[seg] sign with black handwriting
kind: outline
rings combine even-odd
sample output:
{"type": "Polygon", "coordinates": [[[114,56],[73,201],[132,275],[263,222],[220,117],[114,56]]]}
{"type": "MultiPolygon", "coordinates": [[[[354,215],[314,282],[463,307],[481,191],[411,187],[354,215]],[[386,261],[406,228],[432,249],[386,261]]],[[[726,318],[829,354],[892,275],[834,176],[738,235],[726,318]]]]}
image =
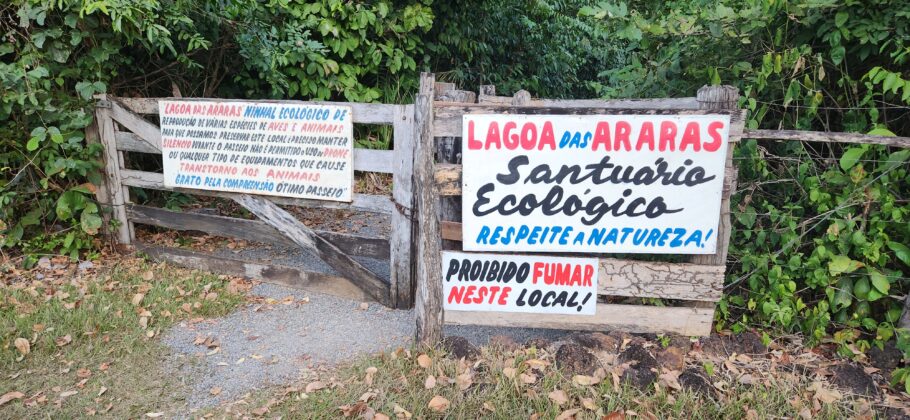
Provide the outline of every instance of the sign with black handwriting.
{"type": "Polygon", "coordinates": [[[465,114],[463,122],[462,158],[463,162],[463,249],[467,251],[501,251],[682,254],[715,254],[730,122],[729,115],[545,115],[465,114]]]}
{"type": "Polygon", "coordinates": [[[159,101],[161,125],[164,184],[169,187],[199,189],[348,202],[352,200],[353,176],[353,129],[351,107],[287,102],[187,101],[159,101]]]}
{"type": "Polygon", "coordinates": [[[596,310],[598,269],[597,259],[591,258],[571,258],[534,256],[480,254],[453,252],[445,251],[442,256],[444,310],[467,311],[519,312],[529,313],[594,315],[596,310]]]}

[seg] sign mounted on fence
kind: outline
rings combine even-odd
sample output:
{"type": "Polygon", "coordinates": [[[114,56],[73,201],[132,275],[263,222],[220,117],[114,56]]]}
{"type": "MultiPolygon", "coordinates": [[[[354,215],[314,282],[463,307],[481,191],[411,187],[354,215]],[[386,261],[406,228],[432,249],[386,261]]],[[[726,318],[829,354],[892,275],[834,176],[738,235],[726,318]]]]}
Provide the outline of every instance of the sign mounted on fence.
{"type": "Polygon", "coordinates": [[[592,258],[570,258],[531,256],[477,254],[454,252],[442,252],[443,290],[444,310],[467,311],[521,312],[531,313],[595,315],[597,300],[598,262],[592,258]]]}
{"type": "Polygon", "coordinates": [[[505,114],[475,115],[465,114],[463,124],[463,249],[470,251],[502,251],[691,254],[713,254],[716,246],[730,119],[729,115],[511,115],[505,114]]]}
{"type": "Polygon", "coordinates": [[[330,105],[256,102],[175,101],[159,101],[161,135],[165,186],[172,187],[235,192],[348,202],[352,200],[353,176],[353,133],[351,107],[330,105]]]}

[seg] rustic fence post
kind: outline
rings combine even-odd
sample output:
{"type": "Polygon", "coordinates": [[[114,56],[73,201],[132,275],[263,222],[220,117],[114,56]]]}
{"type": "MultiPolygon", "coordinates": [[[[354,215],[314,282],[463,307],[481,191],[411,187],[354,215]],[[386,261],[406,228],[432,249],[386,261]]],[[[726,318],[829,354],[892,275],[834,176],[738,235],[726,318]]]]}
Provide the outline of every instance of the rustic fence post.
{"type": "Polygon", "coordinates": [[[413,240],[416,229],[414,214],[413,168],[415,156],[414,105],[403,105],[396,108],[393,124],[394,147],[393,152],[393,185],[392,197],[394,208],[391,214],[390,255],[390,299],[394,307],[401,309],[410,308],[413,302],[415,275],[414,267],[416,254],[413,240]]]}
{"type": "Polygon", "coordinates": [[[441,340],[443,321],[442,301],[441,240],[438,215],[438,196],[435,185],[434,143],[433,126],[434,75],[430,73],[421,73],[419,93],[415,101],[415,133],[417,137],[414,168],[414,183],[418,226],[416,261],[416,342],[426,344],[435,344],[441,340]]]}
{"type": "Polygon", "coordinates": [[[123,245],[131,245],[132,235],[125,207],[126,200],[125,193],[128,187],[122,185],[120,171],[122,164],[122,157],[116,147],[116,138],[114,122],[112,118],[110,102],[106,95],[101,97],[96,105],[95,113],[98,129],[98,137],[103,148],[103,154],[105,165],[104,170],[108,192],[109,204],[112,210],[111,214],[113,219],[119,223],[116,233],[117,242],[123,245]]]}
{"type": "MultiPolygon", "coordinates": [[[[436,140],[436,163],[442,163],[461,164],[461,137],[441,137],[436,140]]],[[[441,102],[473,102],[474,98],[473,92],[457,91],[454,83],[444,83],[436,82],[434,86],[434,101],[441,102]]],[[[439,199],[439,220],[446,221],[461,221],[461,196],[446,196],[439,199]]],[[[442,248],[448,250],[461,250],[461,245],[460,241],[442,240],[442,248]]]]}
{"type": "MultiPolygon", "coordinates": [[[[733,144],[728,144],[725,167],[725,173],[731,175],[725,181],[723,187],[719,224],[717,232],[717,246],[715,254],[695,255],[690,259],[692,263],[711,265],[726,265],[731,229],[730,204],[730,198],[736,187],[737,172],[733,162],[733,144]]],[[[726,85],[722,86],[704,86],[698,90],[696,98],[700,109],[707,110],[726,110],[737,109],[739,94],[737,87],[726,85]]]]}

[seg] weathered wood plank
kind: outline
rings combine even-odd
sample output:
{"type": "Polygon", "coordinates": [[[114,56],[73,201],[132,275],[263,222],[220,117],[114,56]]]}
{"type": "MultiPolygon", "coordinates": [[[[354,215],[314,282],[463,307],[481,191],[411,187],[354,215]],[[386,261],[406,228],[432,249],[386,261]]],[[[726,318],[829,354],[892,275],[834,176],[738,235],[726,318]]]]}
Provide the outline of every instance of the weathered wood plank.
{"type": "Polygon", "coordinates": [[[725,266],[640,261],[605,258],[599,260],[598,294],[613,296],[645,297],[716,302],[722,297],[725,266]]]}
{"type": "MultiPolygon", "coordinates": [[[[733,163],[734,144],[728,144],[725,165],[724,184],[717,233],[717,242],[715,254],[699,255],[693,255],[689,260],[696,264],[703,264],[725,266],[728,252],[730,237],[732,228],[730,214],[730,200],[732,192],[735,188],[737,172],[733,163]]],[[[732,86],[704,86],[697,91],[697,99],[702,109],[711,112],[730,110],[736,110],[739,94],[738,89],[732,86]]],[[[731,126],[731,136],[733,131],[731,126]]]]}
{"type": "MultiPolygon", "coordinates": [[[[233,238],[282,246],[294,246],[297,245],[265,222],[216,215],[198,214],[187,212],[180,212],[154,207],[132,204],[127,204],[127,214],[132,222],[171,229],[200,231],[213,235],[233,238]]],[[[368,237],[328,231],[314,230],[316,234],[326,238],[335,244],[343,251],[351,255],[382,259],[389,259],[389,248],[387,239],[368,237]]]]}
{"type": "Polygon", "coordinates": [[[106,183],[109,189],[108,193],[112,216],[119,224],[116,233],[117,242],[128,246],[131,242],[131,234],[125,208],[124,190],[121,175],[121,160],[116,149],[115,130],[111,107],[100,106],[95,108],[95,117],[98,124],[98,137],[103,147],[106,183]]]}
{"type": "Polygon", "coordinates": [[[441,244],[437,210],[438,198],[435,188],[434,178],[433,97],[434,75],[430,73],[421,73],[420,89],[415,101],[415,127],[417,139],[414,168],[414,185],[418,224],[416,273],[416,342],[433,345],[442,340],[443,313],[442,302],[441,244]]]}
{"type": "Polygon", "coordinates": [[[359,171],[385,173],[394,173],[393,157],[393,150],[364,149],[356,147],[353,151],[353,160],[354,170],[359,171]]]}
{"type": "MultiPolygon", "coordinates": [[[[585,107],[604,108],[642,108],[665,109],[699,109],[696,98],[692,97],[680,98],[608,99],[540,99],[531,98],[523,105],[535,107],[571,108],[585,107]]],[[[495,96],[495,90],[494,95],[480,94],[477,104],[483,106],[500,105],[520,105],[514,103],[516,96],[495,96]]]]}
{"type": "Polygon", "coordinates": [[[894,137],[878,136],[855,133],[831,132],[824,132],[793,130],[765,130],[758,129],[754,130],[746,130],[742,133],[744,138],[755,139],[784,140],[791,140],[809,142],[840,143],[855,144],[868,144],[881,145],[904,148],[910,148],[910,137],[894,137]]]}
{"type": "Polygon", "coordinates": [[[406,105],[397,108],[393,130],[394,137],[392,198],[394,206],[391,212],[391,231],[389,240],[391,293],[393,304],[398,308],[410,308],[413,304],[415,262],[413,258],[415,247],[413,236],[416,231],[412,214],[414,189],[412,181],[415,145],[415,136],[413,128],[414,116],[414,105],[406,105]]]}
{"type": "Polygon", "coordinates": [[[611,115],[689,115],[722,114],[731,115],[730,139],[732,141],[741,137],[741,132],[746,114],[745,110],[703,110],[663,108],[663,109],[591,107],[582,108],[517,106],[481,106],[469,104],[455,104],[448,106],[440,105],[435,113],[433,135],[437,137],[462,136],[462,123],[464,114],[479,113],[550,115],[596,115],[600,114],[611,115]]]}
{"type": "Polygon", "coordinates": [[[245,194],[236,194],[231,198],[238,203],[303,248],[313,253],[338,272],[342,274],[363,290],[375,300],[388,306],[390,301],[389,292],[389,285],[380,279],[361,264],[345,254],[334,244],[326,238],[316,234],[301,222],[272,202],[264,198],[245,194]]]}
{"type": "Polygon", "coordinates": [[[237,259],[220,257],[209,254],[136,242],[136,248],[156,260],[169,262],[183,267],[197,269],[270,283],[362,301],[374,301],[371,297],[345,278],[322,273],[310,272],[291,267],[237,259]]]}
{"type": "MultiPolygon", "coordinates": [[[[437,165],[442,164],[461,164],[461,137],[440,137],[435,140],[436,160],[437,165]]],[[[461,221],[461,196],[442,196],[439,200],[439,216],[440,220],[444,220],[461,221]]],[[[459,98],[451,94],[455,89],[454,84],[448,83],[436,83],[434,95],[436,103],[454,101],[459,98]]],[[[444,239],[442,242],[442,249],[447,250],[461,250],[461,244],[444,239]]]]}
{"type": "Polygon", "coordinates": [[[445,311],[445,322],[449,324],[462,325],[484,325],[489,326],[584,330],[594,331],[617,330],[641,333],[673,333],[688,336],[706,336],[710,334],[713,317],[713,309],[693,307],[668,307],[598,303],[595,315],[559,315],[489,312],[445,311]]]}
{"type": "Polygon", "coordinates": [[[110,102],[111,106],[111,114],[115,121],[147,142],[159,150],[161,149],[161,135],[159,127],[147,121],[137,114],[123,106],[115,100],[110,102]]]}
{"type": "Polygon", "coordinates": [[[121,151],[139,152],[144,153],[157,154],[161,154],[160,140],[157,145],[150,143],[134,133],[130,132],[118,131],[116,134],[116,139],[117,149],[121,151]]]}
{"type": "MultiPolygon", "coordinates": [[[[281,100],[257,100],[235,99],[216,99],[220,101],[235,101],[265,103],[282,103],[298,105],[315,104],[350,106],[352,110],[354,123],[365,124],[393,124],[394,108],[399,105],[368,103],[334,102],[330,101],[303,101],[281,100]]],[[[138,114],[159,114],[158,101],[163,100],[200,101],[210,101],[214,99],[200,98],[115,98],[125,107],[138,114]]]]}
{"type": "MultiPolygon", "coordinates": [[[[390,197],[382,195],[354,194],[352,203],[348,203],[320,200],[314,200],[298,198],[273,196],[262,196],[277,204],[319,208],[345,209],[387,214],[391,214],[395,209],[390,197]]],[[[184,192],[183,193],[225,198],[232,198],[236,193],[216,191],[166,187],[163,182],[163,174],[159,173],[124,169],[121,173],[123,185],[149,189],[184,192]]]]}

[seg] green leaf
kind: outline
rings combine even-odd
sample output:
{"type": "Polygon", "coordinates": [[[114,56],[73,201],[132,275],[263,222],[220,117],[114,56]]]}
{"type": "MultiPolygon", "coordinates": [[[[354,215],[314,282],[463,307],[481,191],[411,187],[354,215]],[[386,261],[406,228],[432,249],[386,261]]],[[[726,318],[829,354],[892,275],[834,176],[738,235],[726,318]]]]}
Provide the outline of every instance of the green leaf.
{"type": "Polygon", "coordinates": [[[82,230],[90,235],[94,235],[98,233],[102,223],[102,219],[95,213],[91,213],[87,211],[84,211],[81,216],[81,221],[80,219],[82,230]]]}
{"type": "Polygon", "coordinates": [[[835,276],[846,273],[851,273],[864,266],[865,265],[861,262],[853,260],[846,256],[838,255],[832,258],[828,265],[828,268],[830,275],[835,276]]]}
{"type": "Polygon", "coordinates": [[[872,130],[867,133],[869,135],[881,136],[894,137],[897,135],[888,129],[879,127],[872,130]]]}
{"type": "Polygon", "coordinates": [[[840,167],[845,171],[849,170],[857,163],[861,156],[865,153],[865,149],[861,147],[854,147],[845,151],[842,156],[840,160],[840,167]]]}
{"type": "Polygon", "coordinates": [[[889,241],[888,246],[894,253],[896,257],[906,265],[910,266],[910,250],[907,246],[897,242],[889,241]]]}
{"type": "Polygon", "coordinates": [[[835,23],[837,27],[842,27],[849,17],[849,13],[845,11],[841,11],[836,14],[835,19],[835,23]]]}
{"type": "Polygon", "coordinates": [[[873,288],[869,292],[867,299],[870,302],[874,302],[884,297],[884,294],[880,293],[878,290],[873,288]]]}
{"type": "Polygon", "coordinates": [[[881,273],[873,270],[870,274],[872,284],[875,288],[884,295],[886,295],[890,288],[890,284],[886,276],[881,273]]]}
{"type": "Polygon", "coordinates": [[[845,55],[845,47],[840,45],[832,49],[831,53],[831,57],[832,61],[835,65],[839,65],[842,62],[845,55]]]}

